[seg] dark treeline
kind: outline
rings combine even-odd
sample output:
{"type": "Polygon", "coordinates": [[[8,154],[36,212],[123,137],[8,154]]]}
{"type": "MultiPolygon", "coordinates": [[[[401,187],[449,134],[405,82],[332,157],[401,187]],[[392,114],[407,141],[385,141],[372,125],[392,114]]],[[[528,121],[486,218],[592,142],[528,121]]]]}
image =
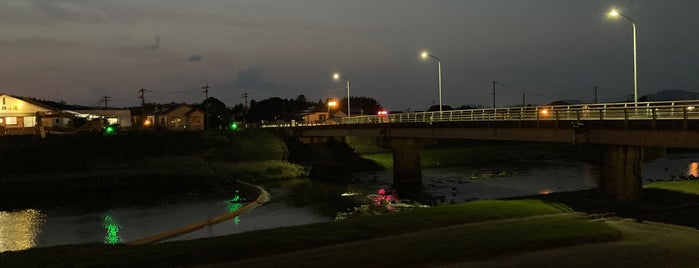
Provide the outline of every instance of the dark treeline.
{"type": "MultiPolygon", "coordinates": [[[[327,111],[329,99],[323,100],[319,100],[316,102],[308,101],[304,95],[300,95],[293,99],[274,97],[258,101],[254,100],[250,101],[249,107],[245,107],[244,104],[238,104],[231,108],[226,108],[224,104],[217,99],[213,98],[209,98],[203,104],[195,106],[205,111],[207,106],[211,127],[215,129],[221,126],[225,126],[227,122],[234,121],[244,121],[254,123],[264,121],[269,122],[280,121],[303,120],[303,114],[315,111],[327,111]]],[[[374,115],[382,108],[375,99],[367,97],[352,97],[351,102],[352,114],[374,115]]],[[[338,106],[332,109],[346,113],[347,109],[347,99],[344,98],[340,100],[336,100],[338,106]]]]}

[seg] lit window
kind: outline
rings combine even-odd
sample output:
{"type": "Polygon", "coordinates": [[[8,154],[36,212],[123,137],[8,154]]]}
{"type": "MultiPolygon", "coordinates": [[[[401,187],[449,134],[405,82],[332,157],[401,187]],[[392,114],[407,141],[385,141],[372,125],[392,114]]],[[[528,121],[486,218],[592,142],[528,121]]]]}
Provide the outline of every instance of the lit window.
{"type": "Polygon", "coordinates": [[[16,125],[17,123],[17,117],[6,117],[6,124],[9,125],[16,125]]]}
{"type": "Polygon", "coordinates": [[[24,127],[32,127],[36,126],[36,117],[24,117],[24,127]]]}

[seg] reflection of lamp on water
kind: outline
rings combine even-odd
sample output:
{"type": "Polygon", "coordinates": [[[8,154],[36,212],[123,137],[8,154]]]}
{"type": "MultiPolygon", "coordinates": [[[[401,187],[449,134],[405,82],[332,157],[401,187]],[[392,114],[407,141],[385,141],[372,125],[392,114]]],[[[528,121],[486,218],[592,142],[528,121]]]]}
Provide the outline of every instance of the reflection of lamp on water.
{"type": "Polygon", "coordinates": [[[695,178],[699,178],[699,163],[697,162],[693,162],[689,164],[688,169],[688,176],[692,176],[695,178]]]}
{"type": "Polygon", "coordinates": [[[545,195],[553,193],[554,191],[550,189],[543,189],[539,191],[540,196],[541,195],[545,195]]]}
{"type": "Polygon", "coordinates": [[[36,246],[36,242],[44,216],[40,211],[32,209],[13,212],[6,212],[0,211],[0,252],[7,251],[14,251],[28,249],[36,246]]]}

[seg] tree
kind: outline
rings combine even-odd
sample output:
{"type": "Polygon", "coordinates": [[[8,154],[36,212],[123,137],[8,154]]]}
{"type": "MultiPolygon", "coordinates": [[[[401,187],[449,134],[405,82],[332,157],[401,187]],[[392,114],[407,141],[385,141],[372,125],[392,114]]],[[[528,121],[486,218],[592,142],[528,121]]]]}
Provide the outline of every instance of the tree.
{"type": "Polygon", "coordinates": [[[301,113],[313,105],[312,103],[309,103],[303,95],[299,95],[296,99],[282,99],[278,97],[274,97],[259,101],[251,101],[250,108],[247,119],[252,122],[267,121],[274,121],[281,120],[283,121],[302,120],[301,113]]]}
{"type": "Polygon", "coordinates": [[[225,129],[228,125],[228,123],[235,120],[235,117],[233,111],[227,108],[225,104],[219,100],[213,97],[209,97],[209,98],[203,101],[201,105],[197,105],[197,109],[198,108],[205,112],[205,124],[208,129],[225,129]]]}
{"type": "MultiPolygon", "coordinates": [[[[353,114],[358,113],[365,115],[376,115],[381,108],[381,107],[375,99],[367,97],[350,97],[353,114]],[[360,111],[357,111],[357,107],[361,109],[360,111]]],[[[340,111],[347,112],[347,98],[343,98],[339,103],[339,107],[340,111]]]]}

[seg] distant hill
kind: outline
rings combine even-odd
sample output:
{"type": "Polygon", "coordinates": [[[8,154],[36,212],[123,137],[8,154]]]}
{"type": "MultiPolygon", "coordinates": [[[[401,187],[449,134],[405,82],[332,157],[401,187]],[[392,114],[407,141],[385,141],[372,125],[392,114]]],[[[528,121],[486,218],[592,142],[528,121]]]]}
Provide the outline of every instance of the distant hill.
{"type": "Polygon", "coordinates": [[[679,89],[672,89],[670,90],[663,90],[658,92],[654,94],[650,94],[644,95],[639,98],[639,101],[656,101],[679,100],[694,100],[699,99],[699,92],[695,92],[679,89]]]}

